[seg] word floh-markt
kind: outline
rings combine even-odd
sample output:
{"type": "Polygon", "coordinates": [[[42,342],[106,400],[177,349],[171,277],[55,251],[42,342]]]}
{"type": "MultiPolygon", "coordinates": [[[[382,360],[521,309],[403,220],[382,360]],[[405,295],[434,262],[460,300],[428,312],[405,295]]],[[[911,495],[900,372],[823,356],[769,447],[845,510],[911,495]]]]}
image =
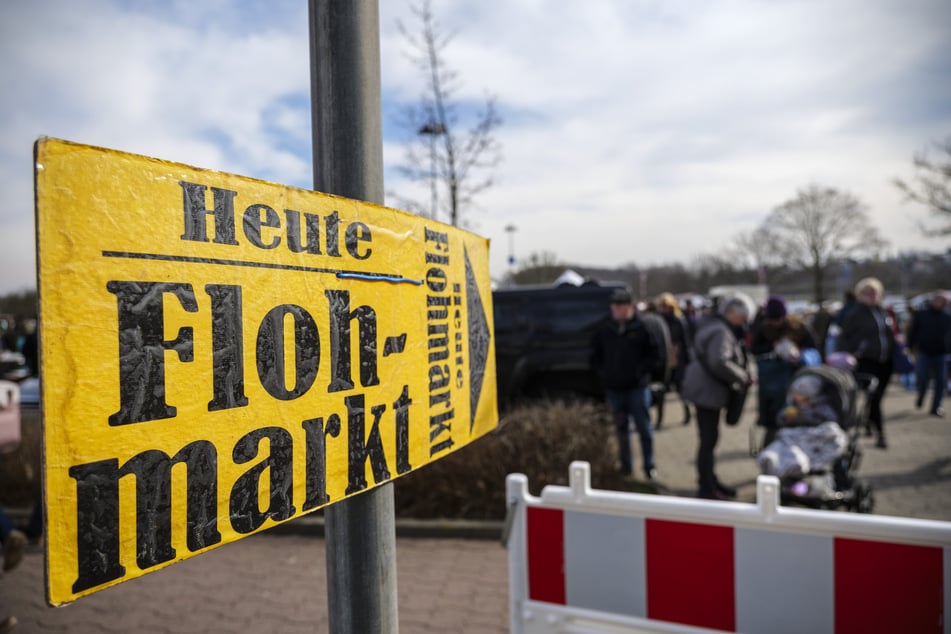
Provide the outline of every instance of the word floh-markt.
{"type": "MultiPolygon", "coordinates": [[[[358,387],[379,386],[378,314],[367,302],[353,308],[350,291],[324,288],[320,309],[287,302],[272,307],[258,323],[247,324],[243,305],[246,289],[236,284],[205,284],[202,289],[187,281],[111,280],[106,288],[115,298],[118,338],[119,408],[107,418],[110,426],[117,427],[178,418],[178,408],[167,400],[166,351],[183,363],[194,363],[196,352],[210,355],[211,379],[207,412],[220,412],[250,406],[245,383],[250,373],[276,401],[294,401],[314,390],[326,390],[319,412],[291,425],[284,421],[245,432],[228,450],[235,466],[258,460],[233,482],[227,499],[232,530],[243,535],[259,529],[266,520],[283,521],[299,513],[294,498],[294,442],[305,444],[305,486],[300,511],[309,511],[332,502],[327,490],[328,455],[346,453],[347,495],[367,489],[367,463],[377,485],[392,477],[385,450],[390,447],[396,474],[410,472],[410,412],[413,400],[408,383],[394,388],[384,402],[370,403],[358,387]],[[210,341],[196,341],[196,327],[184,326],[168,339],[166,317],[169,307],[210,324],[210,341]],[[245,368],[244,327],[255,328],[254,369],[245,368]],[[329,381],[317,384],[319,368],[325,359],[329,365],[329,381]],[[293,340],[293,364],[286,363],[285,340],[293,340]],[[318,326],[314,313],[329,315],[325,329],[318,326]],[[358,350],[351,350],[351,329],[356,326],[358,350]],[[266,509],[259,502],[262,486],[268,492],[266,509]],[[267,455],[259,459],[261,441],[267,439],[267,455]],[[358,377],[353,376],[353,359],[358,360],[358,377]]],[[[136,564],[143,570],[177,558],[172,542],[172,467],[185,464],[187,548],[194,552],[221,542],[218,520],[219,454],[227,450],[201,438],[183,445],[173,456],[159,449],[142,450],[122,464],[114,458],[70,466],[69,475],[76,481],[78,575],[71,589],[77,593],[126,576],[120,557],[120,479],[135,476],[136,564]]],[[[449,293],[446,271],[439,267],[450,263],[447,234],[425,229],[426,252],[428,405],[442,410],[429,416],[430,456],[452,448],[450,321],[454,322],[456,353],[462,349],[458,285],[449,293]]],[[[246,242],[260,249],[277,249],[282,243],[294,253],[363,260],[372,255],[372,232],[364,222],[349,222],[343,228],[337,211],[324,216],[284,209],[284,225],[273,207],[258,203],[246,207],[241,224],[246,242]]],[[[205,208],[207,186],[181,181],[184,205],[182,240],[238,246],[233,205],[237,192],[211,187],[212,209],[205,208]],[[214,219],[214,235],[209,239],[206,216],[214,219]]],[[[404,353],[406,332],[384,338],[383,358],[404,353]]],[[[457,355],[457,374],[462,378],[461,353],[457,355]]]]}

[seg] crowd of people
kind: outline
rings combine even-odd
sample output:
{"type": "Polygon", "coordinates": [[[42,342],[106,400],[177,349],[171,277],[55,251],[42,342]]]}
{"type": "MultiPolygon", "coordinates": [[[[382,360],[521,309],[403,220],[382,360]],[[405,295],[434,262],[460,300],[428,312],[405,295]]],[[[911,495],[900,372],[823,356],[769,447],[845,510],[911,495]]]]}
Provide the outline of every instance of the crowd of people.
{"type": "Polygon", "coordinates": [[[789,312],[783,297],[774,296],[757,308],[747,298],[727,297],[698,309],[691,304],[680,305],[671,293],[664,293],[653,302],[636,306],[629,291],[619,288],[611,297],[611,317],[600,326],[592,342],[591,365],[603,381],[618,441],[621,473],[633,478],[634,462],[631,446],[631,421],[639,436],[644,474],[650,481],[659,477],[653,451],[653,429],[663,426],[665,394],[675,391],[683,405],[683,425],[696,420],[698,435],[696,460],[698,497],[709,499],[735,499],[736,491],[716,477],[715,454],[721,420],[735,423],[747,392],[757,394],[757,425],[763,428],[764,449],[758,461],[763,472],[783,474],[803,471],[805,465],[827,464],[830,455],[843,447],[846,438],[833,414],[821,405],[815,377],[796,377],[800,368],[829,362],[866,381],[868,406],[867,431],[879,449],[888,449],[883,400],[896,368],[907,387],[917,390],[916,406],[922,408],[930,388],[930,415],[944,417],[943,398],[949,390],[948,365],[951,360],[951,316],[945,291],[935,291],[902,328],[894,312],[882,304],[884,290],[880,280],[868,277],[858,282],[835,314],[822,309],[804,319],[789,312]],[[656,335],[656,314],[666,326],[662,341],[656,335]],[[656,407],[656,422],[652,426],[649,411],[656,407]]]}
{"type": "MultiPolygon", "coordinates": [[[[19,566],[26,552],[31,549],[36,550],[40,547],[43,531],[43,515],[42,500],[38,497],[28,518],[20,523],[13,520],[0,504],[0,568],[3,574],[7,574],[19,566]]],[[[38,376],[38,342],[35,320],[27,320],[25,327],[16,329],[11,328],[0,331],[0,354],[6,353],[3,358],[20,357],[0,379],[9,378],[16,380],[38,376]]],[[[16,616],[0,614],[0,634],[10,631],[17,625],[16,616]]],[[[0,408],[7,406],[18,406],[10,403],[0,403],[0,408]]],[[[0,461],[5,458],[0,454],[0,461]]]]}

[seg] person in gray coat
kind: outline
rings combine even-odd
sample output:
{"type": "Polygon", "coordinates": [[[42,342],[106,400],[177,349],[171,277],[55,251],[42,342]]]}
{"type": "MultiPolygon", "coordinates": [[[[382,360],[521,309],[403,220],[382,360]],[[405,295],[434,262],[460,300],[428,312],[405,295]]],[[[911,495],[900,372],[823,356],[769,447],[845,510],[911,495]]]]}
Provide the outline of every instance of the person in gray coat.
{"type": "Polygon", "coordinates": [[[686,369],[683,385],[683,398],[695,406],[699,437],[699,444],[696,462],[698,473],[699,497],[709,499],[733,499],[736,495],[736,490],[719,482],[714,471],[714,451],[717,443],[720,414],[727,404],[730,385],[750,385],[752,380],[747,368],[746,352],[741,342],[742,332],[749,319],[749,310],[743,299],[731,298],[722,303],[717,314],[706,315],[698,322],[691,353],[691,359],[686,369]]]}

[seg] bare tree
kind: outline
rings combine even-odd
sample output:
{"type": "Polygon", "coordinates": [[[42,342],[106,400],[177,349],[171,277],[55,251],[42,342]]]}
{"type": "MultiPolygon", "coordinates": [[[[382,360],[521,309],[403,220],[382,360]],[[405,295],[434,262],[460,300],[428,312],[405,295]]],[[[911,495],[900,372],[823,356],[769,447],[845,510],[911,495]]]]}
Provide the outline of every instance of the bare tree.
{"type": "Polygon", "coordinates": [[[559,266],[559,261],[556,253],[551,251],[544,250],[542,251],[533,252],[528,256],[526,264],[523,268],[540,267],[552,267],[559,266]]]}
{"type": "Polygon", "coordinates": [[[549,251],[531,252],[512,277],[515,284],[544,284],[554,282],[565,269],[565,264],[560,264],[556,253],[549,251]]]}
{"type": "Polygon", "coordinates": [[[425,89],[418,103],[403,110],[399,124],[412,135],[406,146],[404,164],[398,169],[413,181],[429,183],[430,199],[428,206],[415,201],[397,196],[402,206],[437,219],[442,211],[454,227],[459,224],[463,211],[472,203],[475,196],[493,184],[492,170],[501,160],[500,145],[493,134],[501,122],[497,113],[494,98],[487,97],[481,109],[470,117],[462,117],[460,107],[453,100],[460,87],[459,76],[445,63],[445,51],[452,39],[452,34],[446,34],[432,12],[430,0],[420,0],[412,6],[417,30],[411,30],[399,22],[398,27],[409,48],[410,58],[425,77],[425,89]]]}
{"type": "Polygon", "coordinates": [[[824,298],[824,272],[832,261],[862,254],[875,254],[887,244],[870,221],[866,207],[857,197],[832,188],[811,184],[797,192],[797,196],[776,207],[764,221],[763,228],[771,237],[772,244],[777,254],[787,262],[811,271],[815,302],[821,302],[824,298]]]}
{"type": "Polygon", "coordinates": [[[916,173],[910,182],[895,178],[894,184],[905,193],[908,199],[927,205],[931,212],[939,217],[939,226],[932,228],[922,226],[923,231],[927,234],[951,235],[951,136],[944,141],[934,143],[939,155],[934,159],[930,158],[927,149],[915,154],[913,161],[916,173]]]}
{"type": "Polygon", "coordinates": [[[757,273],[757,283],[766,284],[769,267],[779,263],[774,245],[775,239],[772,235],[767,225],[761,225],[753,230],[741,232],[733,237],[731,246],[728,250],[730,254],[739,264],[753,268],[757,273]]]}
{"type": "Polygon", "coordinates": [[[35,290],[24,290],[0,296],[0,313],[5,313],[13,315],[20,318],[31,318],[37,316],[37,294],[35,290]]]}

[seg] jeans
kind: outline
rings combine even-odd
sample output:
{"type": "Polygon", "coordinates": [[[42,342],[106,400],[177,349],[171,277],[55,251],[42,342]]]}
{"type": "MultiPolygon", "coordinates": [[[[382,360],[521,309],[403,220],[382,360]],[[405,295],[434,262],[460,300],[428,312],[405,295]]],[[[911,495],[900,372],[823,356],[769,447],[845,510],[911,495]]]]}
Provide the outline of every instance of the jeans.
{"type": "Polygon", "coordinates": [[[880,436],[884,435],[884,423],[881,405],[882,400],[893,372],[893,363],[889,361],[884,363],[867,359],[859,359],[856,370],[857,373],[874,375],[878,380],[878,386],[869,396],[869,422],[871,426],[880,436]]]}
{"type": "Polygon", "coordinates": [[[616,428],[622,472],[630,475],[633,471],[633,465],[630,434],[630,419],[633,418],[640,441],[645,474],[654,468],[652,427],[649,414],[650,390],[647,386],[617,390],[607,389],[607,400],[612,412],[616,428]]]}
{"type": "Polygon", "coordinates": [[[791,364],[779,359],[762,359],[757,361],[758,379],[758,397],[759,415],[757,424],[773,431],[771,435],[775,436],[775,430],[779,413],[784,407],[786,400],[786,392],[796,368],[791,364]]]}
{"type": "Polygon", "coordinates": [[[12,524],[2,507],[0,507],[0,543],[5,542],[13,528],[12,524]]]}
{"type": "Polygon", "coordinates": [[[43,532],[43,520],[42,495],[39,495],[35,503],[27,524],[23,532],[30,538],[37,538],[41,536],[43,532]]]}
{"type": "Polygon", "coordinates": [[[697,466],[699,493],[701,497],[713,497],[717,488],[717,479],[714,472],[714,451],[718,441],[720,409],[710,409],[697,406],[696,410],[699,436],[699,444],[696,462],[697,466]]]}
{"type": "Polygon", "coordinates": [[[918,352],[916,365],[918,397],[922,400],[927,392],[930,381],[934,380],[931,411],[935,411],[941,406],[948,379],[946,355],[929,355],[918,352]]]}

